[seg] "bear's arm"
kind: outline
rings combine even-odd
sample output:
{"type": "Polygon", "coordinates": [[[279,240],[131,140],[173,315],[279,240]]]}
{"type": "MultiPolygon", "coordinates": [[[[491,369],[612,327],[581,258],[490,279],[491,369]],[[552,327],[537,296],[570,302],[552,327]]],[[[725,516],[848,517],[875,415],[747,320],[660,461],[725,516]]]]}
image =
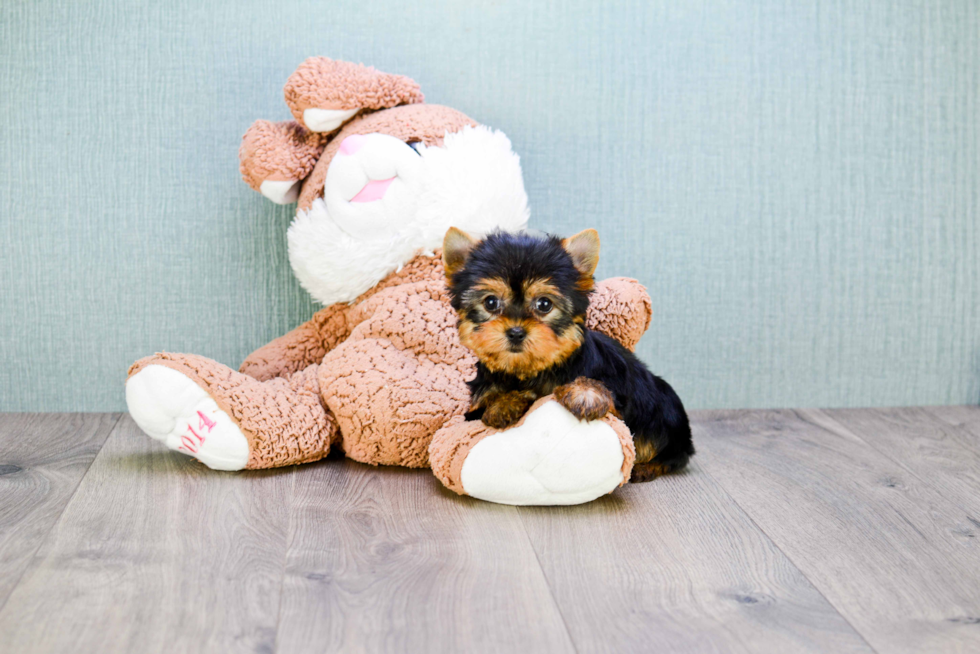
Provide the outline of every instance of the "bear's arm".
{"type": "Polygon", "coordinates": [[[348,323],[347,314],[350,306],[346,304],[335,304],[320,310],[308,321],[284,335],[261,347],[247,357],[240,367],[240,371],[258,380],[263,381],[292,374],[313,364],[321,362],[325,355],[349,335],[351,327],[348,323]]]}
{"type": "Polygon", "coordinates": [[[292,374],[311,365],[320,363],[327,353],[347,338],[356,325],[362,312],[352,311],[356,306],[378,292],[393,286],[417,282],[443,279],[443,269],[441,256],[437,250],[434,256],[418,255],[399,270],[391,274],[360,296],[352,304],[338,303],[321,309],[310,320],[284,335],[261,347],[246,358],[239,371],[261,381],[292,374]]]}
{"type": "Polygon", "coordinates": [[[652,313],[651,299],[644,286],[634,279],[624,278],[610,278],[597,283],[594,291],[590,296],[590,306],[586,319],[586,326],[590,329],[603,333],[617,340],[632,352],[650,324],[652,313]]]}

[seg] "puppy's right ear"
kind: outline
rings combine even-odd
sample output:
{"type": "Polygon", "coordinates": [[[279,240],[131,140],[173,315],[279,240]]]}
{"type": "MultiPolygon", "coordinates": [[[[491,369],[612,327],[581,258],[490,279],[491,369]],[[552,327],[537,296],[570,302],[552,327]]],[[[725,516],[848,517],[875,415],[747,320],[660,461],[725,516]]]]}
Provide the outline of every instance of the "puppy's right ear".
{"type": "Polygon", "coordinates": [[[450,278],[464,266],[467,257],[477,242],[474,238],[456,227],[450,227],[444,238],[442,253],[446,278],[450,278]]]}

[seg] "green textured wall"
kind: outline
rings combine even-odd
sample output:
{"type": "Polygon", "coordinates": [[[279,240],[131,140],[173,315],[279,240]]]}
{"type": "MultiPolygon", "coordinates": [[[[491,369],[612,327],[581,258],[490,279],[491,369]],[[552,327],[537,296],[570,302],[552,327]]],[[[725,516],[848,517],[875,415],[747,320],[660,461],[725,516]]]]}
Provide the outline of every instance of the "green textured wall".
{"type": "Polygon", "coordinates": [[[0,10],[0,410],[116,410],[124,408],[123,381],[130,361],[159,349],[200,353],[235,366],[251,350],[305,320],[315,309],[290,274],[284,246],[292,208],[276,208],[248,189],[237,174],[238,138],[255,118],[285,119],[281,85],[302,58],[317,54],[367,63],[417,78],[430,101],[449,105],[508,133],[523,160],[535,227],[563,233],[595,225],[604,239],[600,276],[629,275],[644,281],[655,301],[655,320],[639,351],[655,370],[672,381],[690,407],[937,404],[980,402],[980,2],[882,1],[526,2],[157,2],[145,5],[101,0],[58,4],[7,0],[0,10]]]}

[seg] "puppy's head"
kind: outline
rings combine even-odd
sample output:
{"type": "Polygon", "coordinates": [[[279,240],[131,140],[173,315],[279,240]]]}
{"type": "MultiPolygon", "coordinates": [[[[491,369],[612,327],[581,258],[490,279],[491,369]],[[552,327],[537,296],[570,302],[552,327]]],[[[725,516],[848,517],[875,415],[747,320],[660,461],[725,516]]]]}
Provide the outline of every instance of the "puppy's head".
{"type": "Polygon", "coordinates": [[[451,302],[460,319],[460,340],[492,371],[508,373],[526,379],[566,360],[582,343],[584,322],[599,252],[599,237],[592,228],[565,239],[496,232],[479,242],[457,228],[450,228],[444,239],[443,256],[451,302]]]}

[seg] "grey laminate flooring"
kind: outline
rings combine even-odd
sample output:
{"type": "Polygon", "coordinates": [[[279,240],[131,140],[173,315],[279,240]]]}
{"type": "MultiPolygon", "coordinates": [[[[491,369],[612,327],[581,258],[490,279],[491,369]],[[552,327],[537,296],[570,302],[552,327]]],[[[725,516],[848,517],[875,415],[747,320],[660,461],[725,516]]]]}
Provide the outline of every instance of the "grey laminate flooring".
{"type": "Polygon", "coordinates": [[[378,469],[337,458],[299,467],[260,472],[218,473],[162,447],[142,434],[128,416],[115,414],[0,414],[0,652],[606,652],[980,652],[980,407],[860,410],[712,411],[692,414],[698,455],[685,473],[626,488],[590,504],[564,508],[517,508],[486,503],[448,493],[427,470],[378,469]]]}

